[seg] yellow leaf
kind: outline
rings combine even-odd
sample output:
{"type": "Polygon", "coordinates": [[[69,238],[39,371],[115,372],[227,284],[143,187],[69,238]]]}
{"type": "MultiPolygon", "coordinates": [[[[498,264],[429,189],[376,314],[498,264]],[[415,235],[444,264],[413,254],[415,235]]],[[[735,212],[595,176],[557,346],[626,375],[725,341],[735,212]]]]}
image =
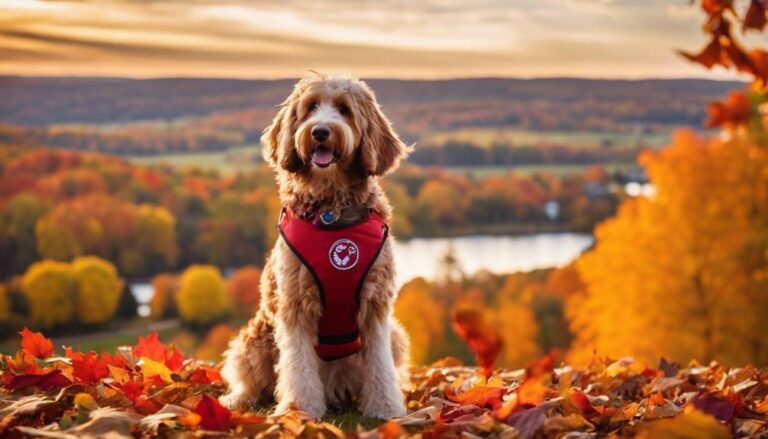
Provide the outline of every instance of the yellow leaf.
{"type": "Polygon", "coordinates": [[[155,376],[158,376],[166,382],[172,382],[171,374],[171,370],[162,363],[155,361],[145,357],[141,357],[142,362],[140,365],[143,374],[145,378],[151,378],[155,376]]]}

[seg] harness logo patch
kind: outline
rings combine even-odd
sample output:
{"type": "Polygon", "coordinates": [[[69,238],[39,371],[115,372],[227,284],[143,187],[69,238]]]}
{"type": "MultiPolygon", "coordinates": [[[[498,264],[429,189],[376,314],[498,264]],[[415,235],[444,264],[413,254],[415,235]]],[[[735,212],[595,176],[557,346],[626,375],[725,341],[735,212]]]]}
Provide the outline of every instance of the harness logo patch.
{"type": "Polygon", "coordinates": [[[339,239],[331,245],[329,252],[329,260],[334,267],[339,270],[348,270],[354,267],[357,263],[359,259],[359,251],[357,245],[349,239],[339,239]]]}

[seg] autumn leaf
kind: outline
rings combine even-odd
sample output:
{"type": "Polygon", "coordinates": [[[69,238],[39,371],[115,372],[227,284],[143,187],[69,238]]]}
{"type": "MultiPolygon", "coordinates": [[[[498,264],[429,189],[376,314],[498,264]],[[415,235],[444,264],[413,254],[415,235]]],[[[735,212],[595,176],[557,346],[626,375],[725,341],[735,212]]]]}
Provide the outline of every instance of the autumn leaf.
{"type": "Polygon", "coordinates": [[[70,380],[63,375],[61,370],[56,369],[44,374],[30,374],[14,376],[10,382],[6,387],[11,391],[18,391],[33,386],[43,391],[55,390],[72,384],[70,380]]]}
{"type": "Polygon", "coordinates": [[[538,407],[535,407],[517,412],[511,415],[506,422],[517,430],[521,438],[522,439],[530,439],[534,437],[538,431],[543,428],[547,421],[547,416],[544,410],[538,407]]]}
{"type": "Polygon", "coordinates": [[[170,369],[162,363],[151,359],[146,357],[142,357],[140,367],[143,374],[145,378],[150,378],[159,377],[163,381],[169,383],[173,381],[171,375],[172,373],[170,369]]]}
{"type": "Polygon", "coordinates": [[[731,421],[737,414],[737,405],[730,401],[718,398],[715,394],[709,392],[697,396],[692,403],[694,407],[702,412],[713,416],[720,421],[727,422],[731,421]]]}
{"type": "Polygon", "coordinates": [[[696,410],[691,410],[672,418],[660,420],[641,425],[635,438],[642,439],[665,438],[690,439],[727,439],[731,437],[729,429],[724,425],[719,423],[714,417],[696,410]]]}
{"type": "Polygon", "coordinates": [[[499,408],[502,404],[502,399],[507,390],[503,387],[475,386],[458,395],[448,394],[447,396],[449,400],[463,404],[470,404],[482,407],[487,406],[495,410],[499,408]]]}
{"type": "Polygon", "coordinates": [[[227,431],[230,427],[230,422],[232,415],[230,411],[224,407],[215,399],[207,395],[203,395],[203,397],[192,411],[201,417],[200,425],[204,430],[221,431],[227,431]]]}
{"type": "Polygon", "coordinates": [[[750,5],[745,15],[743,22],[743,28],[748,29],[763,30],[767,22],[765,8],[763,5],[765,0],[751,0],[750,5]]]}
{"type": "Polygon", "coordinates": [[[80,382],[90,384],[97,384],[103,378],[109,375],[109,369],[107,365],[97,357],[95,353],[91,352],[84,354],[74,351],[70,348],[65,348],[66,356],[71,360],[73,371],[73,375],[76,379],[76,382],[80,382]]]}
{"type": "Polygon", "coordinates": [[[486,322],[481,309],[464,306],[458,306],[454,312],[453,325],[454,330],[468,345],[471,351],[475,354],[484,376],[487,378],[491,375],[493,365],[500,352],[502,345],[501,337],[496,328],[486,322]]]}
{"type": "Polygon", "coordinates": [[[54,349],[52,341],[38,332],[32,332],[26,326],[24,329],[18,333],[22,336],[21,345],[23,351],[37,358],[44,359],[53,355],[54,349]]]}
{"type": "Polygon", "coordinates": [[[152,332],[148,337],[139,337],[139,342],[133,350],[133,354],[137,357],[147,358],[153,361],[162,363],[174,372],[178,372],[183,367],[184,357],[179,351],[174,348],[170,349],[160,341],[156,332],[152,332]]]}
{"type": "Polygon", "coordinates": [[[134,354],[138,357],[144,357],[159,362],[164,362],[167,355],[167,347],[161,342],[159,340],[157,332],[153,332],[146,337],[139,337],[139,341],[133,350],[134,354]]]}

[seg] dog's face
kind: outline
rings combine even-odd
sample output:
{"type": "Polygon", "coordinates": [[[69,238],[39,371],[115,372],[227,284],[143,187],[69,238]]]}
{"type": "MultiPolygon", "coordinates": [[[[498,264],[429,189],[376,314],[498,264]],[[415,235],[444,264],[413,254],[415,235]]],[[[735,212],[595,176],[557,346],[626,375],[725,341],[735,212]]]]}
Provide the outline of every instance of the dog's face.
{"type": "Polygon", "coordinates": [[[262,137],[263,156],[276,169],[293,173],[302,173],[317,177],[341,175],[354,178],[382,175],[393,169],[407,150],[391,127],[389,122],[381,112],[372,91],[362,80],[318,75],[298,82],[275,118],[262,137]]]}

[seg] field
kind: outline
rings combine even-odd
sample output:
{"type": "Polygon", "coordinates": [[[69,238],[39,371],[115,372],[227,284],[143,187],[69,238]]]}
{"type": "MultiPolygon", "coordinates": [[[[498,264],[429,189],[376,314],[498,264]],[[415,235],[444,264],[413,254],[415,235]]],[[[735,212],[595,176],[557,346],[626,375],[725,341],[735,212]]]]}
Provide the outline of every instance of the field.
{"type": "Polygon", "coordinates": [[[431,144],[444,144],[451,141],[471,143],[480,146],[489,146],[495,144],[502,144],[516,146],[530,146],[540,144],[556,144],[584,148],[620,148],[625,147],[648,146],[655,148],[663,147],[669,143],[671,134],[669,130],[651,133],[633,132],[561,131],[557,130],[549,131],[538,131],[513,128],[464,128],[456,130],[450,130],[428,134],[422,138],[420,143],[431,144]]]}
{"type": "Polygon", "coordinates": [[[258,145],[241,145],[225,151],[205,152],[194,152],[172,153],[156,155],[135,155],[126,157],[133,163],[139,165],[154,165],[163,164],[178,168],[197,168],[207,170],[214,170],[224,175],[253,170],[262,161],[258,145]]]}

